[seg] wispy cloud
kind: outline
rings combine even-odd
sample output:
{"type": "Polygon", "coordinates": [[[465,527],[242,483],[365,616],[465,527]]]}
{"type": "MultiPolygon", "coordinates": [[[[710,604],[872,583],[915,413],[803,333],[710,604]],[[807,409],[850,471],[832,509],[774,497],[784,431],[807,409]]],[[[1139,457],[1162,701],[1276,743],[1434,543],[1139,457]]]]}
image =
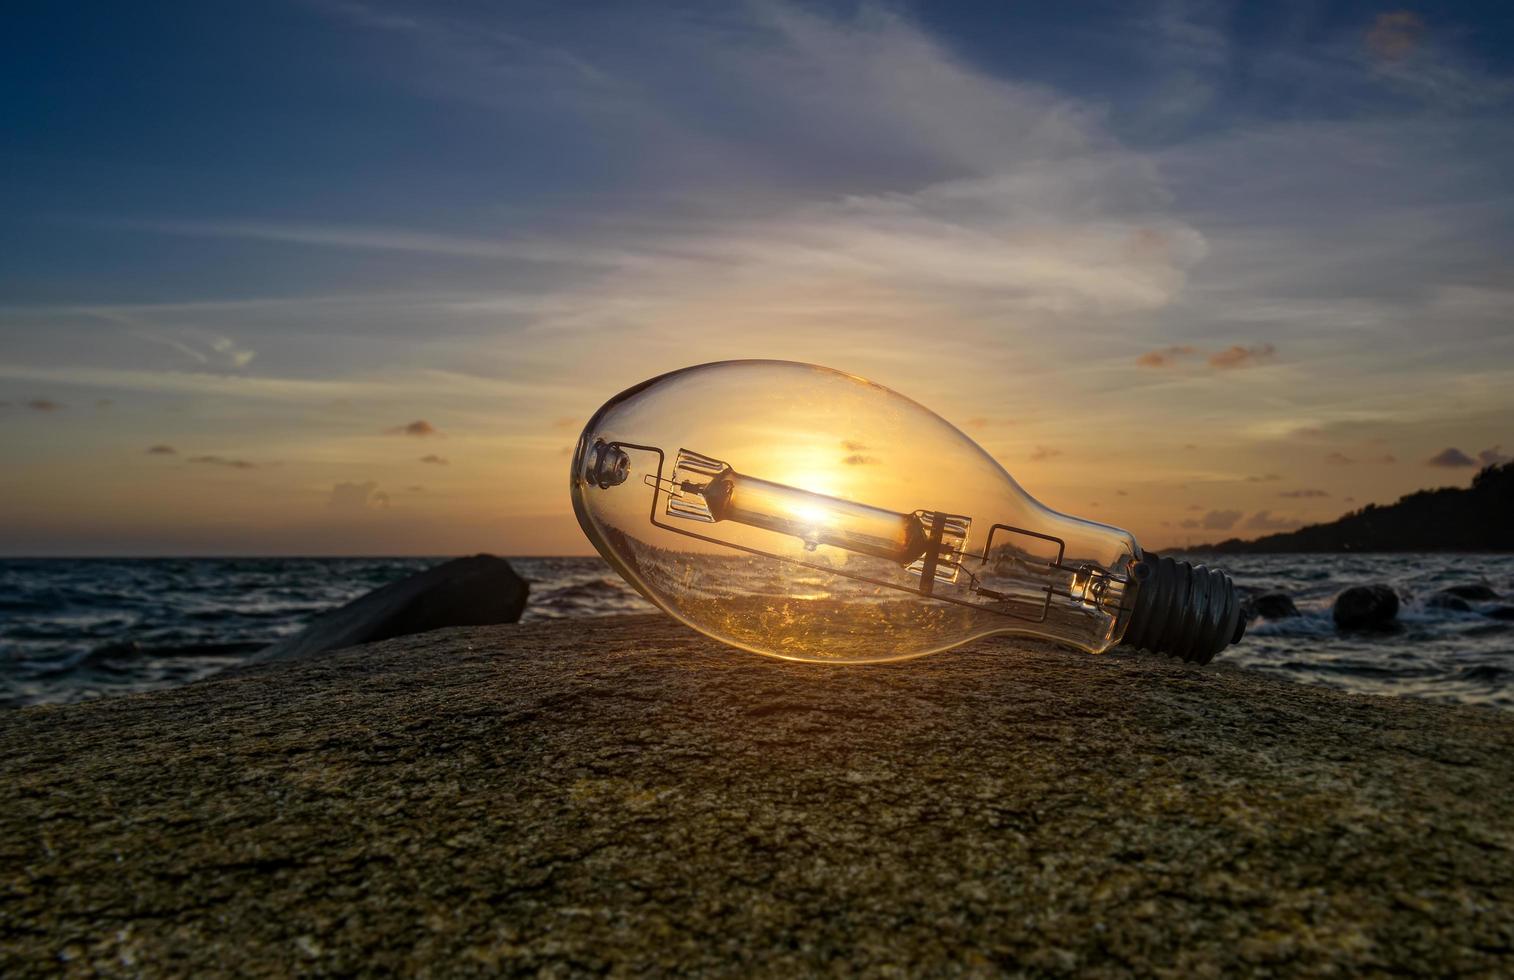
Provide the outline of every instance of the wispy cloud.
{"type": "Polygon", "coordinates": [[[33,398],[25,403],[26,407],[34,411],[50,413],[59,411],[67,407],[61,403],[45,398],[33,398]]]}
{"type": "Polygon", "coordinates": [[[539,241],[493,240],[406,229],[276,223],[228,220],[218,221],[156,221],[120,220],[99,223],[109,226],[177,236],[236,239],[273,242],[317,247],[417,253],[473,259],[594,266],[634,265],[640,258],[633,252],[600,250],[539,241]]]}
{"type": "Polygon", "coordinates": [[[379,485],[373,481],[359,482],[342,482],[333,485],[328,501],[328,506],[333,510],[349,514],[390,509],[390,498],[387,493],[379,489],[379,485]]]}
{"type": "Polygon", "coordinates": [[[419,462],[434,465],[449,465],[449,460],[436,454],[428,454],[419,458],[419,462]]]}
{"type": "Polygon", "coordinates": [[[199,464],[245,470],[255,468],[255,464],[245,460],[214,455],[199,455],[186,458],[189,463],[199,464]]]}
{"type": "Polygon", "coordinates": [[[1318,489],[1298,489],[1300,490],[1284,491],[1279,493],[1279,497],[1288,498],[1302,499],[1309,498],[1325,498],[1331,496],[1328,492],[1318,489]]]}
{"type": "Polygon", "coordinates": [[[176,450],[171,446],[164,444],[157,444],[148,448],[145,453],[149,455],[176,455],[176,450]]]}

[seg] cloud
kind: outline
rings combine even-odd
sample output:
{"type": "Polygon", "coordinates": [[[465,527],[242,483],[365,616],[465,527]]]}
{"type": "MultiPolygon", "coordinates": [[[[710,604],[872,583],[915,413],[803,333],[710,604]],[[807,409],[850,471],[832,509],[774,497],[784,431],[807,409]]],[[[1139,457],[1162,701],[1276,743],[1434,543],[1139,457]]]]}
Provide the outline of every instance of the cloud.
{"type": "Polygon", "coordinates": [[[1205,514],[1202,522],[1205,529],[1216,530],[1230,530],[1242,516],[1242,512],[1237,510],[1212,510],[1205,514]]]}
{"type": "Polygon", "coordinates": [[[1245,523],[1246,528],[1255,530],[1272,531],[1286,530],[1298,527],[1300,522],[1284,517],[1274,517],[1269,510],[1262,510],[1253,514],[1245,523]]]}
{"type": "Polygon", "coordinates": [[[1275,482],[1281,479],[1280,475],[1270,473],[1263,475],[1254,475],[1246,477],[1246,482],[1256,483],[1265,482],[1275,482]]]}
{"type": "Polygon", "coordinates": [[[52,412],[64,409],[66,406],[61,403],[45,398],[34,398],[25,403],[26,407],[35,411],[44,412],[52,412]]]}
{"type": "Polygon", "coordinates": [[[1323,498],[1331,496],[1328,492],[1317,489],[1298,489],[1300,490],[1284,491],[1279,493],[1278,497],[1299,499],[1310,498],[1323,498]]]}
{"type": "Polygon", "coordinates": [[[878,461],[875,457],[858,453],[854,453],[843,458],[842,462],[847,465],[867,465],[874,464],[878,461]]]}
{"type": "Polygon", "coordinates": [[[1336,451],[1330,453],[1325,456],[1325,461],[1329,463],[1340,465],[1347,465],[1355,463],[1354,459],[1340,452],[1336,451]]]}
{"type": "Polygon", "coordinates": [[[119,326],[131,337],[171,349],[209,370],[234,371],[246,367],[256,356],[256,352],[240,345],[229,337],[193,326],[163,324],[135,309],[120,307],[87,307],[82,311],[95,318],[119,326]]]}
{"type": "Polygon", "coordinates": [[[1056,457],[1062,456],[1064,452],[1055,448],[1043,446],[1037,446],[1029,456],[1029,459],[1033,461],[1040,461],[1056,457]]]}
{"type": "Polygon", "coordinates": [[[1182,521],[1180,525],[1182,528],[1189,529],[1197,529],[1203,526],[1199,520],[1192,518],[1187,518],[1182,521]]]}
{"type": "Polygon", "coordinates": [[[388,435],[403,435],[422,438],[433,436],[440,436],[441,432],[429,422],[424,420],[417,420],[405,425],[397,426],[385,430],[388,435]]]}
{"type": "Polygon", "coordinates": [[[224,457],[217,455],[201,455],[188,457],[187,461],[191,463],[208,465],[238,469],[250,469],[255,468],[255,464],[245,460],[224,457]]]}
{"type": "Polygon", "coordinates": [[[1187,345],[1171,346],[1161,349],[1147,352],[1139,356],[1135,361],[1139,366],[1158,368],[1170,366],[1180,359],[1199,354],[1198,348],[1187,345]]]}
{"type": "Polygon", "coordinates": [[[1479,452],[1478,457],[1479,462],[1484,465],[1497,465],[1514,461],[1514,457],[1501,452],[1501,446],[1496,445],[1488,449],[1485,449],[1479,452]]]}
{"type": "Polygon", "coordinates": [[[1371,55],[1387,61],[1396,61],[1404,58],[1418,48],[1425,32],[1425,25],[1419,14],[1406,10],[1379,13],[1365,34],[1364,42],[1371,55]]]}
{"type": "Polygon", "coordinates": [[[422,463],[438,465],[449,465],[449,460],[436,454],[428,454],[418,459],[422,463]]]}
{"type": "Polygon", "coordinates": [[[1223,369],[1236,368],[1251,365],[1272,358],[1275,354],[1275,348],[1270,344],[1261,344],[1248,347],[1236,345],[1211,355],[1208,359],[1208,364],[1212,367],[1223,369]]]}
{"type": "Polygon", "coordinates": [[[1426,465],[1449,468],[1474,467],[1478,465],[1478,461],[1470,457],[1455,447],[1448,447],[1426,461],[1426,465]]]}
{"type": "MultiPolygon", "coordinates": [[[[1276,354],[1272,344],[1261,344],[1248,347],[1238,345],[1210,354],[1205,361],[1211,368],[1226,369],[1250,365],[1269,359],[1276,354]]],[[[1190,345],[1176,345],[1149,351],[1139,356],[1135,362],[1140,366],[1154,368],[1165,368],[1174,366],[1183,361],[1204,355],[1204,349],[1190,345]]]]}
{"type": "Polygon", "coordinates": [[[1366,462],[1381,464],[1393,464],[1397,462],[1397,457],[1392,454],[1381,454],[1383,455],[1368,458],[1366,462]]]}
{"type": "Polygon", "coordinates": [[[175,455],[176,451],[173,447],[165,444],[157,444],[148,448],[145,452],[150,455],[175,455]]]}
{"type": "Polygon", "coordinates": [[[180,222],[122,222],[110,222],[113,226],[171,235],[278,242],[299,245],[358,250],[389,251],[492,260],[509,260],[591,266],[634,264],[636,257],[633,252],[615,252],[539,242],[477,239],[430,232],[380,228],[304,225],[230,221],[180,222]]]}
{"type": "Polygon", "coordinates": [[[390,501],[388,494],[378,489],[378,484],[372,480],[361,483],[345,482],[333,485],[328,505],[334,510],[350,513],[389,509],[390,501]]]}

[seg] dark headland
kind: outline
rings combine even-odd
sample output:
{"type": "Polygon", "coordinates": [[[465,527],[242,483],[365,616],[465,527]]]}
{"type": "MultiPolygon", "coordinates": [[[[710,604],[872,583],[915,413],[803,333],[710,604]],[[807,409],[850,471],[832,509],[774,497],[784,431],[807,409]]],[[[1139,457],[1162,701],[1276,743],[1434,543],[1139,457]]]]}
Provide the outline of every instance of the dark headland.
{"type": "Polygon", "coordinates": [[[172,691],[0,714],[0,974],[546,973],[785,975],[829,971],[905,976],[1012,969],[1049,974],[1413,973],[1508,972],[1514,958],[1514,716],[1489,710],[1348,695],[1222,666],[1199,668],[1133,654],[1090,657],[1002,637],[906,664],[839,668],[783,663],[725,649],[657,615],[434,631],[308,660],[262,664],[172,691]]]}
{"type": "Polygon", "coordinates": [[[1331,522],[1249,540],[1233,539],[1183,550],[1236,553],[1346,552],[1514,552],[1514,462],[1485,467],[1474,477],[1471,487],[1424,490],[1402,497],[1397,503],[1380,507],[1371,504],[1331,522]]]}

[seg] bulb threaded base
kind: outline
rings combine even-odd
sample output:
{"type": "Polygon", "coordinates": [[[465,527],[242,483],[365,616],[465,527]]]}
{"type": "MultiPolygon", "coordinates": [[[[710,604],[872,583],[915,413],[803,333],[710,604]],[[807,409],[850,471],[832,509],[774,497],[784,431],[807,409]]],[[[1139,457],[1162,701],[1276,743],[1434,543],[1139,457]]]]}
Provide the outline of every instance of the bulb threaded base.
{"type": "Polygon", "coordinates": [[[1246,625],[1232,581],[1226,573],[1146,552],[1143,561],[1149,571],[1136,589],[1134,608],[1122,643],[1133,647],[1177,657],[1189,663],[1208,664],[1219,651],[1242,638],[1246,625]]]}

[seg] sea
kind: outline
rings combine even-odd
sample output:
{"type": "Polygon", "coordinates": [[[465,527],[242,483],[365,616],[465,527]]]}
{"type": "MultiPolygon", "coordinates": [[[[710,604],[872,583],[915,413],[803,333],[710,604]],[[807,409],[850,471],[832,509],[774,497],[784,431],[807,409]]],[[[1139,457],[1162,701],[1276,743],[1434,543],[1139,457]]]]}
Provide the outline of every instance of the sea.
{"type": "MultiPolygon", "coordinates": [[[[167,688],[201,679],[242,661],[262,647],[297,632],[324,611],[439,562],[441,558],[188,558],[184,559],[0,559],[0,707],[54,704],[167,688]]],[[[1514,604],[1514,555],[1420,554],[1348,555],[1295,554],[1186,556],[1229,571],[1246,593],[1283,592],[1292,598],[1301,615],[1253,622],[1244,639],[1217,659],[1292,680],[1370,694],[1412,697],[1514,710],[1514,624],[1487,615],[1514,604]],[[1374,633],[1342,633],[1332,624],[1331,602],[1346,587],[1378,583],[1392,586],[1403,599],[1396,629],[1374,633]],[[1485,585],[1499,598],[1470,602],[1465,610],[1447,608],[1434,600],[1442,589],[1460,585],[1485,585]]],[[[532,587],[523,622],[654,611],[599,558],[522,557],[509,560],[532,587]]]]}

